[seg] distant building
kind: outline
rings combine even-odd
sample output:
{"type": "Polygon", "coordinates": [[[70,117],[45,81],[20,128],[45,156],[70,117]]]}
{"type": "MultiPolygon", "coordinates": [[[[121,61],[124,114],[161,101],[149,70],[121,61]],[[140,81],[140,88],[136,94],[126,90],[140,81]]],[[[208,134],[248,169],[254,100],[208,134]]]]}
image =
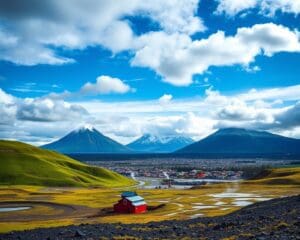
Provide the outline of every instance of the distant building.
{"type": "Polygon", "coordinates": [[[203,172],[198,172],[196,175],[197,178],[203,178],[207,175],[203,172]]]}
{"type": "Polygon", "coordinates": [[[144,199],[136,194],[135,192],[123,192],[121,196],[121,199],[117,202],[119,203],[114,204],[114,212],[119,213],[142,213],[146,212],[147,208],[147,205],[144,199]]]}

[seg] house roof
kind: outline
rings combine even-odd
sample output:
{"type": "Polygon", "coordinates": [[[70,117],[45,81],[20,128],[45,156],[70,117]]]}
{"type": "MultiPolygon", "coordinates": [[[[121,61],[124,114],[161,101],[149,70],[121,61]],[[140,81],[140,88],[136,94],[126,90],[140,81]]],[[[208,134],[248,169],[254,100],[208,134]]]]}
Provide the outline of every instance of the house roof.
{"type": "Polygon", "coordinates": [[[145,198],[143,198],[139,196],[135,196],[131,197],[126,197],[127,200],[131,202],[133,206],[136,206],[145,205],[146,203],[144,199],[145,198]]]}
{"type": "Polygon", "coordinates": [[[139,196],[133,196],[131,197],[126,197],[127,200],[131,202],[145,201],[143,200],[145,199],[139,196]]]}

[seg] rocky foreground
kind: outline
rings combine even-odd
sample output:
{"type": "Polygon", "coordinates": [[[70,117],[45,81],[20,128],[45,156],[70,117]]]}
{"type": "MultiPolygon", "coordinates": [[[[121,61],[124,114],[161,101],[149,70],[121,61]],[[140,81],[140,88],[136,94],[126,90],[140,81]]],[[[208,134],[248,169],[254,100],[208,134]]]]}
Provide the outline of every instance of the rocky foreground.
{"type": "Polygon", "coordinates": [[[300,195],[291,197],[276,199],[251,205],[226,216],[209,218],[200,218],[188,220],[176,221],[153,222],[146,224],[97,224],[93,225],[87,224],[74,226],[40,229],[18,232],[14,232],[0,235],[0,240],[19,239],[37,240],[48,239],[108,239],[204,239],[222,239],[226,240],[243,239],[255,239],[259,240],[272,239],[278,239],[282,240],[289,239],[300,239],[300,195]]]}

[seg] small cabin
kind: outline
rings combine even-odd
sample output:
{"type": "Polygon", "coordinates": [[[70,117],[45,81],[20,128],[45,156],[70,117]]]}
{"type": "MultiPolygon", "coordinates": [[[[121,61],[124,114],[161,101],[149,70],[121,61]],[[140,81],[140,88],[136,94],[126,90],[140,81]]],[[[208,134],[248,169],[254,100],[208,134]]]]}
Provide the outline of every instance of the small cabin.
{"type": "Polygon", "coordinates": [[[119,213],[133,213],[137,214],[138,213],[142,213],[146,212],[147,208],[147,205],[144,199],[140,196],[138,196],[136,192],[123,192],[121,195],[121,199],[117,202],[119,203],[114,204],[114,212],[119,213]]]}

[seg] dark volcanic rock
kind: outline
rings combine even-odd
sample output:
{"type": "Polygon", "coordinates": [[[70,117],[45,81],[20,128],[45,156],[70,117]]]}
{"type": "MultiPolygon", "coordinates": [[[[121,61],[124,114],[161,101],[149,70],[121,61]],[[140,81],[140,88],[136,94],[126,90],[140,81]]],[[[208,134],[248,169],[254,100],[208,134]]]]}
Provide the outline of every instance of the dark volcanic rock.
{"type": "Polygon", "coordinates": [[[5,234],[0,234],[0,239],[6,240],[15,239],[35,240],[48,239],[91,239],[89,240],[105,238],[112,239],[115,237],[146,239],[181,239],[185,237],[191,239],[197,239],[201,238],[214,240],[215,239],[221,239],[225,238],[242,240],[249,239],[254,239],[269,240],[278,239],[282,240],[287,239],[300,239],[299,217],[300,215],[300,196],[282,198],[254,204],[231,214],[225,216],[210,218],[200,218],[188,220],[177,221],[173,220],[158,222],[153,222],[146,224],[87,224],[76,226],[37,229],[28,231],[18,232],[13,232],[5,234]]]}

